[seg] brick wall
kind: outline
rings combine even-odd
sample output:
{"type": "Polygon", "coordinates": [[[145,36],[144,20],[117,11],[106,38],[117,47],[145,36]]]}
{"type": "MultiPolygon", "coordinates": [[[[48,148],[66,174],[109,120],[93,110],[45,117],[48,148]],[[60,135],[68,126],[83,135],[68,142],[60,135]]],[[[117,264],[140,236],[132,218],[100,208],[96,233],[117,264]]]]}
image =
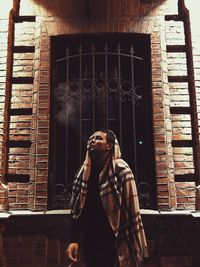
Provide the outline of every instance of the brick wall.
{"type": "MultiPolygon", "coordinates": [[[[69,219],[67,215],[46,215],[40,216],[36,215],[22,216],[11,216],[6,223],[6,228],[4,232],[4,254],[6,258],[6,267],[66,267],[66,246],[68,242],[67,228],[69,219]]],[[[148,241],[149,253],[149,257],[145,262],[144,266],[149,267],[198,267],[200,258],[199,254],[200,244],[200,228],[199,219],[187,214],[161,214],[149,215],[143,215],[143,220],[146,234],[148,241]]]]}
{"type": "MultiPolygon", "coordinates": [[[[187,74],[186,53],[168,53],[167,46],[184,44],[184,31],[183,22],[174,20],[166,21],[164,16],[172,14],[178,14],[177,1],[161,1],[156,4],[141,2],[138,8],[134,9],[134,1],[122,7],[115,2],[107,5],[103,2],[86,10],[75,2],[57,1],[57,5],[48,1],[34,2],[20,1],[20,16],[34,15],[36,20],[32,22],[15,23],[15,31],[14,46],[27,45],[36,47],[33,53],[14,53],[13,64],[13,78],[33,77],[33,84],[12,84],[11,109],[23,108],[32,110],[32,114],[16,116],[10,116],[9,138],[21,141],[31,141],[31,147],[11,147],[8,152],[8,173],[13,177],[17,176],[30,177],[29,181],[24,183],[9,182],[9,197],[10,209],[20,209],[45,210],[47,205],[48,171],[48,158],[50,114],[50,37],[62,34],[110,32],[129,32],[149,34],[151,38],[152,77],[153,117],[155,152],[158,209],[195,209],[194,157],[192,147],[177,147],[173,145],[174,141],[184,141],[191,140],[191,118],[189,114],[171,114],[171,108],[182,107],[189,107],[188,83],[179,83],[168,80],[174,76],[183,76],[187,74]],[[183,175],[190,175],[192,180],[183,180],[183,175]]],[[[4,44],[1,52],[6,51],[6,32],[1,29],[1,35],[5,36],[3,40],[4,44]]],[[[6,83],[1,83],[3,97],[6,83]]],[[[4,62],[1,72],[2,77],[6,66],[4,62]]],[[[4,104],[2,100],[2,116],[4,109],[4,104]]],[[[194,66],[198,71],[198,63],[194,66]]],[[[0,165],[4,168],[4,162],[0,165]]],[[[3,126],[3,115],[1,121],[3,126]]]]}
{"type": "MultiPolygon", "coordinates": [[[[0,80],[0,151],[1,149],[0,157],[1,167],[4,163],[2,162],[3,160],[4,153],[3,148],[3,137],[4,109],[5,95],[6,79],[7,67],[6,69],[7,61],[7,54],[8,42],[7,44],[8,36],[8,24],[9,10],[11,9],[12,5],[11,1],[8,1],[8,5],[1,9],[0,18],[0,24],[1,28],[0,33],[0,80]]],[[[2,177],[2,167],[0,171],[2,177]]]]}
{"type": "MultiPolygon", "coordinates": [[[[8,182],[10,211],[15,210],[29,209],[34,211],[47,209],[48,169],[50,114],[50,54],[51,36],[79,33],[121,32],[149,34],[151,39],[152,87],[154,136],[158,209],[165,210],[182,209],[186,210],[195,209],[196,195],[195,196],[196,184],[194,177],[194,157],[192,147],[176,146],[177,142],[190,141],[192,136],[191,123],[191,116],[187,114],[176,114],[172,112],[178,107],[189,108],[188,82],[176,82],[170,77],[186,75],[186,57],[184,53],[169,52],[167,47],[171,45],[184,45],[184,30],[182,22],[173,20],[166,21],[165,15],[178,14],[177,1],[141,1],[140,6],[136,1],[128,1],[122,6],[120,1],[92,1],[91,7],[85,6],[84,1],[69,1],[21,0],[20,9],[20,16],[35,15],[36,21],[16,24],[15,33],[15,45],[27,45],[36,47],[33,53],[14,53],[13,64],[13,78],[24,77],[33,78],[33,84],[14,84],[12,89],[11,108],[15,109],[24,108],[32,113],[10,116],[9,137],[17,141],[31,142],[31,146],[23,147],[11,147],[8,152],[8,168],[10,177],[23,179],[19,182],[8,182]]],[[[33,267],[37,266],[58,267],[65,267],[65,248],[67,240],[67,220],[61,216],[50,217],[36,216],[11,217],[8,221],[4,221],[6,228],[4,232],[4,253],[7,259],[7,266],[33,267]]],[[[199,261],[199,221],[191,216],[177,215],[163,216],[143,215],[149,245],[150,257],[145,266],[152,267],[198,267],[199,261]]],[[[6,77],[7,62],[8,18],[8,13],[12,5],[11,1],[3,16],[0,12],[0,143],[0,172],[3,173],[5,166],[5,143],[4,136],[6,77]]],[[[199,96],[200,86],[199,74],[200,64],[199,56],[200,52],[199,41],[200,35],[195,27],[195,23],[192,19],[192,34],[196,91],[198,112],[200,111],[200,100],[199,96]]]]}
{"type": "Polygon", "coordinates": [[[38,216],[37,214],[32,216],[18,216],[12,217],[8,219],[6,228],[4,232],[4,252],[6,259],[6,267],[23,267],[27,266],[42,267],[48,266],[49,267],[62,267],[66,266],[66,260],[67,228],[68,222],[66,216],[58,215],[57,216],[51,215],[38,216]]]}
{"type": "Polygon", "coordinates": [[[152,266],[175,267],[182,266],[186,267],[188,266],[197,267],[199,264],[199,259],[198,252],[200,248],[199,237],[199,221],[198,219],[188,215],[179,215],[166,215],[146,217],[143,218],[144,223],[148,239],[148,243],[150,247],[150,256],[147,262],[147,266],[152,266]]]}

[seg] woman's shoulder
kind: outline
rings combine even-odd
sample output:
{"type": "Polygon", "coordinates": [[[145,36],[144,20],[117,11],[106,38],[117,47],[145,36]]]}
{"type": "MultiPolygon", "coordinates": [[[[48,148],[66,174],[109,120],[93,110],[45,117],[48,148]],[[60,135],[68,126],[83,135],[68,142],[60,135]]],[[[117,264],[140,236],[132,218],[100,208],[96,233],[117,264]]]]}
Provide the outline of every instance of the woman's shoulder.
{"type": "Polygon", "coordinates": [[[125,160],[121,159],[115,159],[114,162],[115,169],[117,170],[128,169],[126,168],[130,169],[129,165],[128,164],[125,160]]]}

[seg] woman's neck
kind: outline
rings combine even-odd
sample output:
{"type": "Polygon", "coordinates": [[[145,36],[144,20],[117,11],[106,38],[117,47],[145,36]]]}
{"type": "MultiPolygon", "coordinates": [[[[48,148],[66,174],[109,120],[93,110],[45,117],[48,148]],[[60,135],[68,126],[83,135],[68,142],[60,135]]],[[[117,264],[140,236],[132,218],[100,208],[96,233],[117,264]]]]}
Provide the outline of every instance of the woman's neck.
{"type": "Polygon", "coordinates": [[[92,161],[92,166],[96,167],[97,169],[101,169],[103,168],[106,161],[109,155],[108,153],[102,153],[98,155],[93,155],[92,159],[91,157],[92,161]]]}

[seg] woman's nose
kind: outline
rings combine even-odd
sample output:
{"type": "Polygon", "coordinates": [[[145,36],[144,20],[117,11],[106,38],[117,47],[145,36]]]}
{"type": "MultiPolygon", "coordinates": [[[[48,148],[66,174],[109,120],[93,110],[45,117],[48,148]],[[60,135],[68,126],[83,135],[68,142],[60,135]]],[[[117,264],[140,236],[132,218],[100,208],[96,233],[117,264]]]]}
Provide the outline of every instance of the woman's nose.
{"type": "Polygon", "coordinates": [[[91,143],[95,143],[96,139],[94,138],[92,138],[91,143]]]}

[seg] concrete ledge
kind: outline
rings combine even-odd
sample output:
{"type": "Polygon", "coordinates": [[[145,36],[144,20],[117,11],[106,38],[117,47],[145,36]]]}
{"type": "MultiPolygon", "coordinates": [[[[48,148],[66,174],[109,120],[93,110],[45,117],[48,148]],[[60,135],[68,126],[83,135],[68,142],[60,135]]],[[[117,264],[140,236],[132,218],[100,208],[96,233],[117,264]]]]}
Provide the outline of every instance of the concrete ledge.
{"type": "Polygon", "coordinates": [[[142,215],[160,215],[159,211],[157,210],[145,209],[141,209],[140,211],[142,215]]]}
{"type": "Polygon", "coordinates": [[[166,216],[173,215],[192,215],[190,214],[195,211],[190,210],[162,210],[164,211],[160,210],[154,210],[142,209],[140,210],[142,215],[159,215],[157,216],[166,215],[166,216]]]}
{"type": "MultiPolygon", "coordinates": [[[[0,212],[0,219],[6,219],[12,216],[36,216],[55,215],[68,215],[70,214],[70,210],[68,209],[64,210],[57,210],[39,211],[19,210],[12,211],[6,212],[0,212]]],[[[188,210],[175,210],[167,211],[155,210],[145,209],[141,209],[141,214],[146,216],[150,215],[163,216],[186,215],[190,215],[197,218],[200,217],[200,211],[188,210]]]]}
{"type": "Polygon", "coordinates": [[[0,212],[0,219],[6,219],[10,217],[10,214],[5,212],[0,212]]]}
{"type": "Polygon", "coordinates": [[[200,219],[200,211],[192,211],[191,214],[193,217],[198,218],[199,217],[200,219]]]}
{"type": "Polygon", "coordinates": [[[42,211],[38,211],[22,210],[18,210],[6,212],[0,212],[0,219],[4,219],[8,218],[12,216],[39,216],[44,215],[42,216],[49,215],[66,215],[70,214],[70,210],[68,209],[64,210],[54,210],[42,211]]]}
{"type": "Polygon", "coordinates": [[[191,212],[193,211],[185,210],[172,210],[170,211],[159,211],[160,215],[191,215],[191,212]]]}

